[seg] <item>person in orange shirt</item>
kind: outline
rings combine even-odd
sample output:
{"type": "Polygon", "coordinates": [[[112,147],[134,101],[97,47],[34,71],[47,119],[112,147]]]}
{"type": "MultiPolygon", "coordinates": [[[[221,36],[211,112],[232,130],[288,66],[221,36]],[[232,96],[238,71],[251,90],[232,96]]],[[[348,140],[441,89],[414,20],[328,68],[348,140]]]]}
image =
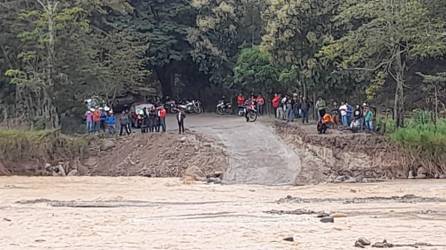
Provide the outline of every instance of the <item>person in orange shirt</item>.
{"type": "Polygon", "coordinates": [[[93,125],[94,130],[92,131],[96,132],[99,132],[100,128],[101,116],[101,110],[100,112],[99,107],[96,107],[96,108],[93,113],[93,121],[94,127],[93,125]]]}
{"type": "Polygon", "coordinates": [[[324,110],[324,111],[320,113],[322,113],[322,117],[319,121],[317,125],[317,129],[320,135],[321,134],[325,134],[327,130],[329,127],[333,122],[332,116],[324,110]]]}

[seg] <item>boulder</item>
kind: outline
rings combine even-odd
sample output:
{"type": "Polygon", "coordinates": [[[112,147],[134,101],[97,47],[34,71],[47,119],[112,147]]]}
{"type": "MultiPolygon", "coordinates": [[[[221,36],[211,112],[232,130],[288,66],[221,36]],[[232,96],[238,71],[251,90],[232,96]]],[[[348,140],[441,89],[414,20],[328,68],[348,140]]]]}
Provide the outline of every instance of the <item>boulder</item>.
{"type": "Polygon", "coordinates": [[[325,217],[319,220],[323,223],[334,223],[334,218],[332,217],[325,217]]]}
{"type": "Polygon", "coordinates": [[[101,151],[106,151],[110,150],[115,147],[115,142],[111,140],[104,140],[101,145],[100,148],[101,151]]]}

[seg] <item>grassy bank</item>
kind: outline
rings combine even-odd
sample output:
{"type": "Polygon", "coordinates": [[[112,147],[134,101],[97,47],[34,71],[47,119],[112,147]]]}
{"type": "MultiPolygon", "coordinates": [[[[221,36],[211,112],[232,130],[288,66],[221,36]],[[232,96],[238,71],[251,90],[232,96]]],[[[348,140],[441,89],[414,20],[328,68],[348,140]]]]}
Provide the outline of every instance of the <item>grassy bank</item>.
{"type": "Polygon", "coordinates": [[[70,137],[62,134],[58,131],[52,130],[28,131],[20,130],[0,130],[0,160],[11,161],[21,161],[34,160],[50,162],[55,161],[67,160],[86,157],[88,150],[88,140],[81,137],[70,137]]]}
{"type": "Polygon", "coordinates": [[[429,173],[433,175],[446,173],[446,120],[444,119],[439,121],[435,124],[426,119],[422,115],[408,121],[406,127],[396,130],[389,134],[393,141],[397,143],[407,152],[413,163],[413,165],[423,166],[427,169],[429,173]]]}

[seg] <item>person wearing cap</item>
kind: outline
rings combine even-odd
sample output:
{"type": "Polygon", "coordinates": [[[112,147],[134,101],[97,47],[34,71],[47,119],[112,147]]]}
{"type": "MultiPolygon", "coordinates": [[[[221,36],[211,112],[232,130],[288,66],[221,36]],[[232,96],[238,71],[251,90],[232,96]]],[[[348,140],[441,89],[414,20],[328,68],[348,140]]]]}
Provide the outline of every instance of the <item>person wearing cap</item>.
{"type": "Polygon", "coordinates": [[[92,133],[93,131],[93,114],[92,110],[94,109],[89,109],[91,110],[88,110],[85,114],[86,125],[87,133],[92,133]]]}

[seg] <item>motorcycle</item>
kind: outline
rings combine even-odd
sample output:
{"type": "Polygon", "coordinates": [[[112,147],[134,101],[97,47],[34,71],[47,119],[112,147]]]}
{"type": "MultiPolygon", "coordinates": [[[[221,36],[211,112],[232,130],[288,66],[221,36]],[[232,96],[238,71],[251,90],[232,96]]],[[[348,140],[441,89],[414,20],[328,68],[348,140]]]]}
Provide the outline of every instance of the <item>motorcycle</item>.
{"type": "Polygon", "coordinates": [[[173,100],[169,101],[166,101],[166,103],[164,105],[165,108],[168,113],[177,113],[177,106],[175,101],[173,100]]]}
{"type": "Polygon", "coordinates": [[[220,115],[229,114],[233,113],[232,112],[232,105],[229,103],[225,103],[222,99],[217,105],[216,109],[216,113],[220,115]]]}
{"type": "Polygon", "coordinates": [[[201,107],[201,102],[197,100],[193,100],[191,101],[186,101],[185,104],[179,105],[177,106],[180,108],[184,110],[188,113],[194,113],[199,114],[203,112],[202,105],[201,107]]]}
{"type": "Polygon", "coordinates": [[[241,107],[239,111],[239,115],[242,114],[242,116],[247,116],[247,121],[250,122],[254,122],[256,121],[258,117],[258,113],[257,109],[253,106],[243,106],[245,107],[241,107]]]}

